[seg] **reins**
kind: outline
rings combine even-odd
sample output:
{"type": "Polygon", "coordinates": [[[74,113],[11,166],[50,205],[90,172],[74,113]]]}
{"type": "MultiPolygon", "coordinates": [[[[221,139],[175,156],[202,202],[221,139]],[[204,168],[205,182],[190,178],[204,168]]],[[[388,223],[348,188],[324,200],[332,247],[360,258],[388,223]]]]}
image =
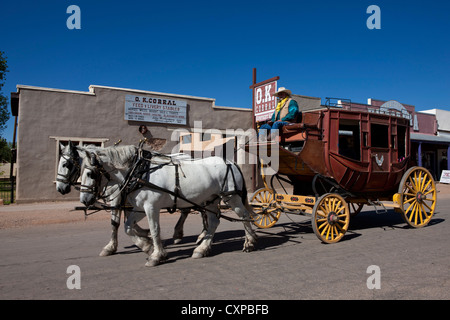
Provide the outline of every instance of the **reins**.
{"type": "MultiPolygon", "coordinates": [[[[119,190],[114,198],[110,199],[105,199],[109,196],[97,195],[98,187],[101,183],[102,177],[108,174],[107,178],[110,182],[110,175],[97,160],[91,167],[85,166],[98,175],[93,178],[96,182],[94,186],[81,185],[80,191],[93,194],[96,198],[109,202],[122,195],[121,205],[118,207],[112,207],[99,203],[101,208],[93,206],[83,208],[77,207],[76,210],[84,210],[85,217],[102,210],[121,209],[129,211],[130,207],[125,206],[127,196],[132,192],[142,187],[146,187],[150,189],[166,193],[174,197],[174,205],[170,208],[165,208],[172,214],[177,208],[177,201],[180,199],[192,205],[192,209],[202,212],[210,212],[229,221],[238,222],[247,221],[252,223],[253,219],[237,219],[226,216],[205,207],[218,200],[234,194],[238,194],[242,197],[245,191],[243,190],[238,190],[223,192],[226,185],[230,170],[235,187],[237,186],[236,179],[232,169],[232,163],[226,163],[227,169],[221,189],[221,193],[213,199],[201,204],[196,203],[186,198],[181,191],[179,170],[185,176],[180,163],[175,163],[173,157],[143,150],[140,144],[132,165],[124,180],[120,185],[119,190]],[[169,165],[175,166],[175,186],[173,191],[159,186],[150,181],[150,175],[160,169],[169,165]],[[167,158],[169,161],[152,166],[157,163],[152,161],[154,155],[167,158]],[[97,210],[92,213],[88,214],[87,211],[91,208],[97,210]],[[143,179],[144,175],[148,178],[143,179]]],[[[103,192],[104,195],[106,189],[106,185],[103,192]]]]}

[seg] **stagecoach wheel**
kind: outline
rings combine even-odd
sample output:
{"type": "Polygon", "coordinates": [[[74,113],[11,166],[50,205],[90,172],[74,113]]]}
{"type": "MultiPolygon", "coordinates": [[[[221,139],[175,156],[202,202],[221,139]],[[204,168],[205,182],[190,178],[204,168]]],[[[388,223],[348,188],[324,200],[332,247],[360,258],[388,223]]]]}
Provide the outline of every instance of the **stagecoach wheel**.
{"type": "Polygon", "coordinates": [[[251,216],[255,225],[260,228],[269,228],[273,226],[278,220],[281,214],[281,212],[276,205],[274,197],[274,193],[272,189],[263,188],[258,190],[251,196],[251,200],[250,202],[253,208],[251,216]]]}
{"type": "Polygon", "coordinates": [[[400,183],[399,188],[401,211],[402,216],[406,223],[412,227],[419,228],[427,225],[433,216],[436,204],[437,191],[434,180],[430,172],[426,169],[422,167],[412,167],[404,174],[400,183]]]}
{"type": "Polygon", "coordinates": [[[328,193],[318,199],[314,206],[312,214],[312,226],[315,234],[320,240],[326,243],[335,243],[342,239],[348,228],[350,219],[350,211],[347,203],[342,196],[338,195],[339,194],[328,193]]]}

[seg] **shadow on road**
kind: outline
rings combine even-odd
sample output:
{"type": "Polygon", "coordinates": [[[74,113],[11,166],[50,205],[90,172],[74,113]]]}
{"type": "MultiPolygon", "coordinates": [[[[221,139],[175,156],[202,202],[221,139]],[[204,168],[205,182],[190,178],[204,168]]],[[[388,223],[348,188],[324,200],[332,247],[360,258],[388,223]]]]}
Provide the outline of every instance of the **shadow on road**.
{"type": "MultiPolygon", "coordinates": [[[[309,220],[299,222],[291,222],[277,223],[272,228],[264,229],[254,228],[258,236],[258,241],[257,250],[273,250],[287,243],[294,245],[313,240],[321,241],[315,236],[309,220]]],[[[356,216],[351,218],[349,228],[345,235],[341,241],[348,241],[361,236],[364,230],[374,229],[378,228],[384,230],[406,229],[411,228],[404,221],[401,215],[391,210],[386,212],[378,213],[375,211],[363,211],[356,216]]],[[[211,256],[219,255],[230,252],[238,252],[242,250],[245,238],[245,234],[243,230],[229,230],[216,232],[211,252],[211,256]]],[[[165,239],[164,245],[168,253],[168,259],[166,263],[170,263],[179,260],[190,258],[194,250],[197,246],[197,235],[183,237],[181,244],[173,244],[173,239],[165,239]]],[[[141,253],[140,249],[133,245],[124,248],[125,250],[117,252],[117,254],[128,254],[141,253]]],[[[425,228],[444,222],[443,218],[434,217],[425,228]]]]}

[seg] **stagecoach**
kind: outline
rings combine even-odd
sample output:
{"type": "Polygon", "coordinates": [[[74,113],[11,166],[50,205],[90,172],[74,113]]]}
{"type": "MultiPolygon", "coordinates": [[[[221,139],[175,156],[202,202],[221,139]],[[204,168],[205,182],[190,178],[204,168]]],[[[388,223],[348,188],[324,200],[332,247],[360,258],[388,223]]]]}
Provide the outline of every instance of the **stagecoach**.
{"type": "Polygon", "coordinates": [[[372,205],[376,207],[391,208],[400,213],[407,224],[415,229],[429,224],[435,210],[437,193],[435,183],[429,171],[422,167],[414,166],[411,157],[410,132],[410,114],[404,111],[382,108],[365,109],[354,107],[349,103],[331,104],[328,99],[328,104],[316,109],[303,111],[300,122],[287,125],[273,141],[251,143],[247,146],[247,150],[260,156],[262,181],[265,186],[257,190],[249,199],[254,211],[253,218],[255,225],[261,228],[273,227],[282,213],[311,215],[312,228],[319,239],[326,243],[335,243],[342,239],[348,229],[350,218],[358,214],[365,205],[372,205]],[[270,178],[266,173],[271,164],[262,160],[261,154],[278,157],[278,169],[270,178]]]}

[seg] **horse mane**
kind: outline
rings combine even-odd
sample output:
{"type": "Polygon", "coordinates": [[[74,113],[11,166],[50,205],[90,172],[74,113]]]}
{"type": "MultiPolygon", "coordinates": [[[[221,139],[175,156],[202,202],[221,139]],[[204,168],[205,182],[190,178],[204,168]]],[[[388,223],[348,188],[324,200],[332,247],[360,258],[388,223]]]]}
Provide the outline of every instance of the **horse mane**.
{"type": "Polygon", "coordinates": [[[129,168],[132,164],[138,149],[135,145],[127,145],[125,146],[114,146],[103,148],[98,148],[98,155],[102,161],[102,162],[106,162],[118,169],[124,169],[129,168]]]}
{"type": "MultiPolygon", "coordinates": [[[[117,169],[127,169],[131,167],[139,150],[137,146],[133,145],[116,146],[112,146],[104,148],[96,146],[91,145],[84,147],[89,151],[96,153],[102,162],[107,163],[117,169]]],[[[186,161],[193,159],[188,155],[183,153],[177,153],[169,155],[163,154],[157,152],[149,151],[143,151],[149,153],[149,159],[151,158],[153,163],[164,163],[186,161]]],[[[142,156],[146,157],[145,152],[142,156]]]]}

